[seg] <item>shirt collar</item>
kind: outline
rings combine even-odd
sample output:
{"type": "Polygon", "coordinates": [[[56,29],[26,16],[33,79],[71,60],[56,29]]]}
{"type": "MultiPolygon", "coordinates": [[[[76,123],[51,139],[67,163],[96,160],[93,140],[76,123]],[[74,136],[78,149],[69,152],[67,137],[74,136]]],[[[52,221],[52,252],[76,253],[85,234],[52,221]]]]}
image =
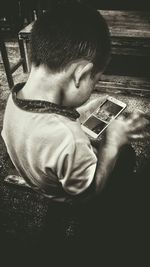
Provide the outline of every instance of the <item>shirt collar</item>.
{"type": "Polygon", "coordinates": [[[17,93],[22,89],[25,84],[26,83],[17,83],[19,84],[15,85],[12,91],[12,97],[14,102],[17,106],[23,110],[30,112],[41,113],[53,113],[68,117],[73,120],[75,120],[80,117],[80,115],[76,110],[76,109],[71,108],[59,105],[46,101],[41,100],[37,100],[23,99],[17,98],[17,93]]]}

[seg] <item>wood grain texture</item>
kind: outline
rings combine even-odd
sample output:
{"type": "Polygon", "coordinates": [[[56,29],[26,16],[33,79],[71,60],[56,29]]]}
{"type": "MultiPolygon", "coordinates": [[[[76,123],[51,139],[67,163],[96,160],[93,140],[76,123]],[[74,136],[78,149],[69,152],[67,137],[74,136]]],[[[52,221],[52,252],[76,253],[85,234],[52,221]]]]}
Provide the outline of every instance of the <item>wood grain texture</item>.
{"type": "Polygon", "coordinates": [[[135,95],[147,97],[150,97],[150,79],[134,77],[125,76],[109,75],[102,75],[101,79],[97,84],[95,88],[96,91],[100,92],[120,94],[132,95],[135,95]]]}
{"type": "Polygon", "coordinates": [[[146,38],[150,38],[150,12],[142,11],[118,11],[110,10],[100,10],[99,12],[103,15],[107,22],[109,26],[111,34],[111,36],[116,37],[127,37],[146,38]]]}
{"type": "MultiPolygon", "coordinates": [[[[107,10],[99,10],[99,12],[103,15],[107,22],[109,27],[111,37],[112,45],[112,53],[114,54],[131,55],[141,56],[150,55],[150,12],[142,11],[129,11],[107,10]]],[[[35,22],[32,22],[19,32],[19,38],[27,40],[30,39],[31,30],[34,23],[35,22]]]]}

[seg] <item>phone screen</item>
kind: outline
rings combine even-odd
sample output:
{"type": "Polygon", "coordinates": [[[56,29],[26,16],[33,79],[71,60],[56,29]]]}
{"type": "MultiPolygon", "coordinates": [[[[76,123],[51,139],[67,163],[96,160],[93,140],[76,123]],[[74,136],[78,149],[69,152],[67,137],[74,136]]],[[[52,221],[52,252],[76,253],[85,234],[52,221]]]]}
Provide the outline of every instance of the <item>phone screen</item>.
{"type": "Polygon", "coordinates": [[[95,112],[91,115],[83,125],[85,126],[96,134],[98,135],[110,122],[113,119],[123,110],[123,107],[107,99],[95,112]]]}

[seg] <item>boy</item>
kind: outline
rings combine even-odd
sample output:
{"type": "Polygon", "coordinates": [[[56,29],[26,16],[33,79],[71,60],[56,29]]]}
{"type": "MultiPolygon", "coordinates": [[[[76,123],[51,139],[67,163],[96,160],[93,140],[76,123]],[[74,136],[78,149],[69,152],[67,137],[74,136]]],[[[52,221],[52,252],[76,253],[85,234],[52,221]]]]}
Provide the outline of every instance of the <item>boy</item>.
{"type": "Polygon", "coordinates": [[[82,130],[78,119],[79,115],[75,108],[79,107],[88,100],[92,92],[97,81],[107,65],[110,55],[110,40],[109,31],[106,22],[98,12],[82,5],[76,2],[76,4],[56,7],[50,12],[45,14],[35,22],[32,32],[31,41],[31,59],[32,65],[30,74],[26,84],[17,84],[9,97],[5,113],[2,135],[11,159],[19,173],[31,186],[54,200],[65,201],[70,197],[80,196],[92,188],[95,195],[99,195],[113,170],[122,147],[135,135],[136,131],[141,129],[145,126],[145,121],[139,113],[135,113],[126,120],[122,118],[115,120],[105,133],[105,136],[100,143],[96,155],[88,137],[87,137],[82,130]]]}

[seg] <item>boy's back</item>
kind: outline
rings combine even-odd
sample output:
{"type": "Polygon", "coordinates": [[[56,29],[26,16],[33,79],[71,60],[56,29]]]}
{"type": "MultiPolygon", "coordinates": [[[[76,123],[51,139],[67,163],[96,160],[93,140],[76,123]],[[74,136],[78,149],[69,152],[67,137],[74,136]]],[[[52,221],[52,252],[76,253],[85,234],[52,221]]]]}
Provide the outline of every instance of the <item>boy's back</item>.
{"type": "Polygon", "coordinates": [[[41,108],[36,108],[39,107],[39,101],[27,101],[24,105],[14,94],[9,97],[6,109],[2,134],[8,150],[8,152],[15,166],[21,175],[34,186],[38,188],[49,195],[49,197],[62,197],[61,190],[61,185],[65,192],[74,195],[81,193],[91,184],[96,166],[96,158],[91,147],[90,142],[81,129],[79,121],[75,119],[78,114],[72,109],[62,110],[59,106],[55,105],[55,112],[52,111],[51,104],[47,102],[47,106],[44,110],[44,101],[40,101],[41,108]]]}

